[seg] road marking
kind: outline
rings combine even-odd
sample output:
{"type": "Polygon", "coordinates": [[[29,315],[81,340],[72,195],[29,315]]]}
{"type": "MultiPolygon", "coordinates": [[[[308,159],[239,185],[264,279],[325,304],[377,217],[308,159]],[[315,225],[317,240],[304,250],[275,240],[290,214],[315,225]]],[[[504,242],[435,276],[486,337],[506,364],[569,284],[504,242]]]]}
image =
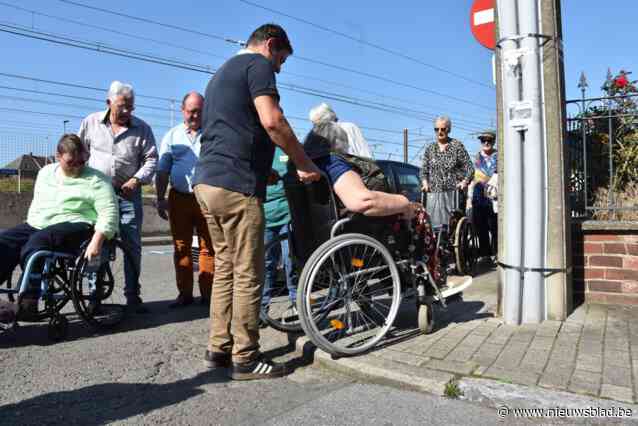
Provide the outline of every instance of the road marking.
{"type": "Polygon", "coordinates": [[[474,13],[474,26],[477,26],[485,24],[494,22],[494,8],[490,8],[492,9],[487,9],[480,11],[474,13]]]}

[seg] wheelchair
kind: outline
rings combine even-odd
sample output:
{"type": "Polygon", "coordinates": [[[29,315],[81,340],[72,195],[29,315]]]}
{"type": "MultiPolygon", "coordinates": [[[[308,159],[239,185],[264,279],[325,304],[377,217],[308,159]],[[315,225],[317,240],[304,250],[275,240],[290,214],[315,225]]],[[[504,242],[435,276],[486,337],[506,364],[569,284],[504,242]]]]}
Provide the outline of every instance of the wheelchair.
{"type": "Polygon", "coordinates": [[[40,322],[48,319],[48,336],[52,341],[63,341],[68,335],[68,315],[73,311],[64,308],[71,302],[76,314],[95,331],[99,331],[109,329],[119,324],[125,316],[126,306],[122,288],[115,288],[119,285],[123,286],[125,267],[136,271],[136,266],[131,262],[124,262],[129,250],[122,240],[114,238],[104,242],[98,261],[88,262],[84,256],[88,241],[83,244],[77,252],[73,253],[44,250],[37,251],[30,256],[18,281],[18,285],[13,289],[10,277],[6,283],[6,288],[0,288],[0,294],[5,294],[12,306],[13,313],[1,328],[6,330],[17,327],[19,321],[40,322]],[[36,290],[37,304],[33,312],[24,313],[22,301],[27,292],[32,293],[36,290]]]}
{"type": "MultiPolygon", "coordinates": [[[[450,215],[448,224],[433,227],[437,240],[437,245],[442,263],[449,266],[453,265],[453,269],[446,268],[443,273],[447,273],[451,272],[457,275],[466,276],[473,276],[476,274],[478,254],[478,236],[471,220],[465,213],[465,209],[460,207],[464,204],[465,194],[463,191],[457,191],[454,200],[454,209],[450,215]]],[[[425,193],[422,196],[422,203],[425,208],[425,193]]]]}
{"type": "Polygon", "coordinates": [[[446,288],[445,259],[440,256],[440,247],[432,229],[416,229],[430,225],[425,221],[410,224],[396,216],[374,218],[356,214],[341,214],[334,194],[326,178],[308,185],[300,182],[289,172],[283,179],[291,214],[291,232],[271,244],[275,244],[283,238],[288,239],[294,267],[300,272],[296,300],[291,301],[285,284],[279,285],[272,298],[265,320],[274,328],[285,331],[303,331],[316,346],[335,356],[351,356],[366,352],[377,344],[391,328],[403,300],[412,300],[416,303],[418,328],[424,333],[433,332],[435,322],[433,306],[438,303],[446,307],[446,299],[458,290],[446,288]]]}

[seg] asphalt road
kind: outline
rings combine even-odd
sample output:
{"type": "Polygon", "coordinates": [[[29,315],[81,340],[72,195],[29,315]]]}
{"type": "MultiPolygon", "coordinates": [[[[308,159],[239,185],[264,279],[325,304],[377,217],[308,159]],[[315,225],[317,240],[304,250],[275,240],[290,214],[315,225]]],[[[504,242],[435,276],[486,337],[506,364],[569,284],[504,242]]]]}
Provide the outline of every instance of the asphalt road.
{"type": "Polygon", "coordinates": [[[2,370],[0,392],[0,424],[14,425],[75,424],[88,425],[111,424],[163,424],[178,425],[257,424],[287,425],[310,424],[334,425],[339,424],[476,424],[513,423],[498,417],[495,410],[468,403],[365,382],[342,374],[310,366],[294,352],[288,336],[270,329],[262,332],[263,351],[279,360],[287,360],[294,369],[292,374],[282,379],[245,382],[230,382],[223,371],[207,371],[202,364],[208,329],[208,310],[196,304],[181,310],[168,310],[168,304],[175,296],[172,260],[172,252],[166,247],[145,247],[142,274],[143,297],[152,312],[146,315],[136,315],[111,334],[95,335],[80,321],[72,317],[68,340],[54,344],[48,341],[46,323],[24,324],[12,334],[0,334],[0,363],[2,370]]]}

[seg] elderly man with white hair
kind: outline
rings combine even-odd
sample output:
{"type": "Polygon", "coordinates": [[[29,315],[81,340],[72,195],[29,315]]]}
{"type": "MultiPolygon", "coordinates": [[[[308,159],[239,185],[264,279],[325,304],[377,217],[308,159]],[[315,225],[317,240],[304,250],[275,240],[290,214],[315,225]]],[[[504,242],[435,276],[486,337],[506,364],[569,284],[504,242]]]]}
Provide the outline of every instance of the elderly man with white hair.
{"type": "Polygon", "coordinates": [[[112,81],[106,102],[108,109],[91,114],[82,121],[78,135],[90,151],[89,166],[105,174],[110,178],[118,199],[120,222],[119,228],[121,238],[130,247],[131,257],[125,261],[125,286],[124,291],[128,306],[140,313],[145,312],[140,295],[139,273],[141,262],[141,232],[143,216],[141,186],[150,183],[156,168],[158,156],[153,133],[148,124],[133,115],[135,97],[132,86],[118,81],[112,81]]]}
{"type": "Polygon", "coordinates": [[[324,123],[333,122],[347,134],[347,146],[344,151],[348,154],[366,158],[372,158],[372,154],[367,142],[358,126],[354,123],[338,121],[338,118],[336,114],[329,104],[325,103],[321,103],[310,110],[309,117],[314,126],[324,123]]]}

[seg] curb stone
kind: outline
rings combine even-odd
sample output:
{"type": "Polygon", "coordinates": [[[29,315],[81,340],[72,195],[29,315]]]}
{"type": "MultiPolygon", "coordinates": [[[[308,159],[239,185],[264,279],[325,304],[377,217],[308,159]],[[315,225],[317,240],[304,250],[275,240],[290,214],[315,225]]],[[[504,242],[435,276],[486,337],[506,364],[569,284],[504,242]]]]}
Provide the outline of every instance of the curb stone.
{"type": "Polygon", "coordinates": [[[329,354],[318,348],[305,336],[301,336],[295,342],[297,351],[305,358],[317,364],[356,376],[361,376],[379,382],[391,383],[404,388],[408,388],[426,392],[439,396],[444,396],[446,384],[455,379],[454,374],[387,360],[376,357],[367,357],[364,362],[363,357],[350,357],[334,358],[329,354]]]}
{"type": "Polygon", "coordinates": [[[562,391],[531,387],[522,385],[503,383],[492,380],[464,377],[459,380],[459,387],[463,393],[461,399],[486,405],[490,407],[497,408],[505,406],[509,408],[559,408],[581,409],[589,407],[608,408],[618,408],[631,409],[634,414],[638,414],[638,405],[625,403],[613,400],[586,396],[562,391]]]}

